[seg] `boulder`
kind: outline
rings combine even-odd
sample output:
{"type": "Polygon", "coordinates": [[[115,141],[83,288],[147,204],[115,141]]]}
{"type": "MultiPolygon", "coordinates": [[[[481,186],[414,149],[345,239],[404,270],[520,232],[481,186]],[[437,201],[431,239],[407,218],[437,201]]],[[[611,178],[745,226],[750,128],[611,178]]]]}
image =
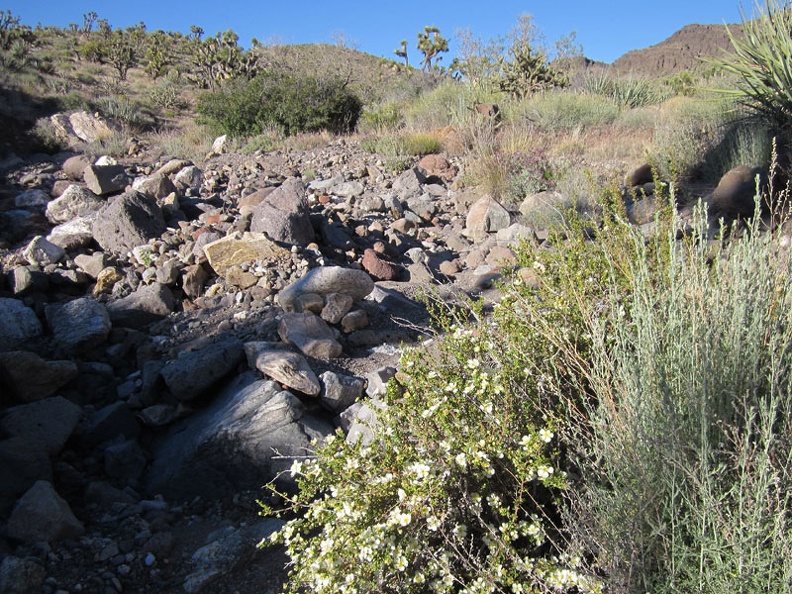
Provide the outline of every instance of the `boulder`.
{"type": "Polygon", "coordinates": [[[192,191],[198,191],[201,187],[203,179],[203,172],[196,166],[191,164],[182,168],[174,177],[174,182],[178,188],[179,187],[192,191]]]}
{"type": "Polygon", "coordinates": [[[126,403],[118,401],[108,405],[94,412],[90,418],[82,434],[82,440],[84,445],[89,448],[94,448],[102,444],[119,438],[128,439],[135,439],[140,434],[140,426],[135,415],[126,403]]]}
{"type": "Polygon", "coordinates": [[[301,278],[285,288],[278,295],[278,302],[285,311],[294,311],[297,300],[302,294],[313,293],[324,296],[333,293],[342,293],[350,296],[354,300],[363,299],[374,289],[375,285],[371,277],[363,270],[333,266],[312,268],[301,278]]]}
{"type": "Polygon", "coordinates": [[[69,180],[76,181],[82,181],[84,178],[83,173],[85,169],[90,163],[87,157],[79,154],[68,158],[62,165],[62,170],[69,180]]]}
{"type": "Polygon", "coordinates": [[[40,336],[43,332],[42,326],[34,311],[17,299],[5,298],[0,298],[0,351],[12,350],[25,345],[29,340],[40,336]]]}
{"type": "Polygon", "coordinates": [[[131,251],[134,247],[145,244],[151,239],[159,237],[166,229],[162,213],[155,200],[149,196],[135,191],[131,191],[118,197],[98,212],[93,227],[94,238],[104,250],[121,254],[131,251]]]}
{"type": "Polygon", "coordinates": [[[762,168],[751,168],[741,165],[730,170],[721,178],[716,188],[705,200],[709,206],[711,215],[715,217],[750,217],[754,215],[756,206],[755,197],[762,188],[762,168]],[[757,188],[757,175],[759,178],[759,188],[757,188]]]}
{"type": "Polygon", "coordinates": [[[50,200],[50,196],[46,191],[39,189],[31,189],[22,192],[15,197],[14,203],[17,208],[29,210],[40,210],[46,208],[50,200]]]}
{"type": "Polygon", "coordinates": [[[36,401],[51,395],[61,387],[77,377],[77,364],[72,361],[46,361],[36,354],[28,351],[12,351],[0,354],[0,377],[4,378],[7,386],[16,401],[25,403],[36,401]]]}
{"type": "Polygon", "coordinates": [[[288,245],[297,245],[304,246],[314,241],[315,235],[311,224],[309,207],[304,185],[300,178],[289,178],[282,185],[268,195],[253,211],[250,228],[253,232],[265,234],[274,241],[288,245]]]}
{"type": "Polygon", "coordinates": [[[343,318],[352,308],[354,300],[351,296],[343,293],[331,293],[326,295],[323,302],[323,306],[320,312],[320,317],[330,324],[338,324],[343,318]]]}
{"type": "Polygon", "coordinates": [[[318,379],[305,358],[300,354],[280,348],[273,348],[272,343],[260,342],[251,342],[244,345],[249,367],[257,369],[273,380],[282,384],[286,389],[290,388],[308,395],[317,396],[322,389],[318,379]]]}
{"type": "Polygon", "coordinates": [[[176,301],[172,292],[167,285],[156,282],[152,284],[140,286],[136,291],[125,297],[107,304],[107,311],[113,325],[137,329],[141,329],[159,320],[173,312],[176,306],[176,301]]]}
{"type": "Polygon", "coordinates": [[[119,165],[94,165],[87,166],[83,172],[83,178],[88,189],[97,195],[102,196],[118,192],[124,190],[130,181],[123,166],[119,165]]]}
{"type": "Polygon", "coordinates": [[[85,111],[78,111],[69,116],[69,122],[74,135],[86,142],[94,142],[112,135],[113,130],[105,119],[97,114],[92,114],[85,111]]]}
{"type": "Polygon", "coordinates": [[[427,182],[427,178],[419,168],[414,167],[405,171],[394,180],[392,188],[398,195],[402,201],[422,193],[421,186],[427,182]]]}
{"type": "Polygon", "coordinates": [[[197,495],[212,500],[246,489],[256,490],[292,465],[293,456],[301,457],[311,454],[311,438],[331,434],[334,428],[328,423],[304,416],[305,410],[299,399],[273,381],[257,379],[252,371],[240,375],[218,395],[208,407],[174,425],[165,437],[155,444],[153,459],[145,479],[149,491],[176,500],[191,500],[197,495]]]}
{"type": "Polygon", "coordinates": [[[243,344],[236,337],[221,337],[220,339],[198,350],[182,353],[177,359],[166,364],[160,373],[172,395],[182,401],[190,401],[196,399],[218,381],[232,372],[244,358],[243,344]]]}
{"type": "Polygon", "coordinates": [[[9,555],[4,558],[0,564],[0,591],[9,594],[25,594],[31,592],[40,592],[46,577],[46,572],[43,566],[34,559],[14,557],[9,555]]]}
{"type": "Polygon", "coordinates": [[[45,312],[48,324],[61,351],[69,356],[84,353],[104,344],[111,329],[111,324],[109,316],[104,306],[88,296],[62,304],[53,304],[46,307],[45,312]]]}
{"type": "Polygon", "coordinates": [[[511,218],[509,212],[498,202],[490,196],[484,196],[471,205],[467,215],[465,228],[467,235],[477,241],[486,238],[488,234],[495,233],[499,230],[508,227],[511,223],[511,218]]]}
{"type": "Polygon", "coordinates": [[[316,314],[309,312],[301,313],[287,313],[282,316],[278,329],[279,335],[283,341],[292,344],[307,356],[322,359],[328,359],[335,358],[341,355],[343,349],[341,345],[336,339],[332,329],[316,314]]]}
{"type": "Polygon", "coordinates": [[[436,154],[431,154],[422,157],[417,166],[427,178],[432,177],[436,177],[448,181],[453,180],[456,176],[458,172],[458,168],[450,164],[444,156],[436,154]]]}
{"type": "Polygon", "coordinates": [[[29,489],[38,480],[53,480],[53,472],[49,454],[45,447],[31,447],[31,441],[24,436],[0,439],[0,513],[3,517],[7,516],[17,499],[29,489]]]}
{"type": "Polygon", "coordinates": [[[93,240],[93,230],[96,213],[83,216],[80,216],[55,226],[47,237],[47,240],[65,250],[76,250],[80,248],[87,247],[93,240]]]}
{"type": "Polygon", "coordinates": [[[148,195],[158,200],[162,200],[172,193],[177,191],[176,187],[169,177],[163,174],[154,174],[148,176],[135,179],[132,185],[132,189],[148,195]]]}
{"type": "Polygon", "coordinates": [[[262,233],[253,233],[247,232],[232,234],[204,245],[203,249],[209,263],[218,275],[225,276],[231,268],[258,261],[269,262],[279,259],[290,257],[290,251],[279,246],[262,233]]]}
{"type": "Polygon", "coordinates": [[[49,481],[37,481],[16,504],[8,521],[7,532],[9,538],[27,544],[33,544],[39,542],[55,542],[59,540],[80,537],[84,532],[84,527],[74,515],[67,502],[59,496],[49,481]]]}
{"type": "Polygon", "coordinates": [[[43,452],[50,456],[58,453],[74,431],[82,415],[80,407],[73,403],[59,396],[55,396],[34,402],[11,407],[5,411],[4,415],[0,421],[0,433],[11,438],[18,438],[25,445],[25,449],[43,452]]]}
{"type": "Polygon", "coordinates": [[[64,249],[48,240],[42,236],[37,236],[32,239],[24,250],[23,255],[30,264],[43,267],[52,264],[57,263],[64,259],[66,255],[64,249]]]}
{"type": "Polygon", "coordinates": [[[361,263],[365,271],[376,281],[390,281],[397,280],[401,275],[401,268],[379,256],[372,248],[366,248],[361,263]]]}
{"type": "Polygon", "coordinates": [[[654,176],[653,167],[648,163],[642,165],[631,171],[627,178],[627,183],[628,187],[632,188],[646,184],[654,181],[654,176]]]}
{"type": "Polygon", "coordinates": [[[324,389],[320,398],[321,403],[332,412],[339,413],[351,406],[361,398],[364,392],[365,386],[365,380],[356,377],[339,374],[331,371],[327,371],[321,374],[320,379],[324,389]]]}
{"type": "Polygon", "coordinates": [[[89,189],[78,185],[73,184],[68,186],[61,196],[50,202],[47,206],[45,214],[49,222],[55,225],[68,222],[77,217],[83,216],[98,212],[107,203],[89,189]]]}

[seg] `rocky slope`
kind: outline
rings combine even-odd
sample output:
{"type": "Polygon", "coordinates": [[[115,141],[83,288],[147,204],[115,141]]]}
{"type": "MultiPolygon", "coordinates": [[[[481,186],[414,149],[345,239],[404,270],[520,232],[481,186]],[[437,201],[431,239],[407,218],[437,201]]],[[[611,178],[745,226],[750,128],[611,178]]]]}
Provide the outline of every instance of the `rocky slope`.
{"type": "MultiPolygon", "coordinates": [[[[710,25],[692,24],[684,27],[668,38],[659,43],[646,48],[631,51],[618,58],[611,66],[622,74],[638,74],[650,77],[665,76],[684,70],[696,71],[706,67],[706,59],[717,58],[732,48],[724,25],[710,25]]],[[[741,27],[737,25],[728,25],[733,33],[739,34],[741,27]]]]}
{"type": "MultiPolygon", "coordinates": [[[[535,237],[534,231],[517,223],[518,215],[489,198],[457,188],[459,165],[435,154],[397,176],[384,170],[381,160],[342,138],[314,151],[246,155],[226,154],[220,141],[215,154],[199,165],[167,156],[154,161],[140,144],[131,145],[128,159],[91,161],[76,152],[4,161],[0,204],[0,496],[0,590],[11,592],[120,592],[277,591],[284,574],[282,552],[256,553],[253,545],[279,523],[257,517],[255,499],[266,496],[261,486],[277,476],[289,487],[288,469],[294,457],[308,454],[312,442],[337,429],[366,440],[371,407],[398,364],[401,347],[431,335],[428,317],[416,294],[430,287],[451,299],[458,292],[483,294],[514,256],[510,248],[519,237],[535,237]]],[[[59,120],[65,133],[87,136],[103,124],[84,114],[59,120]]]]}

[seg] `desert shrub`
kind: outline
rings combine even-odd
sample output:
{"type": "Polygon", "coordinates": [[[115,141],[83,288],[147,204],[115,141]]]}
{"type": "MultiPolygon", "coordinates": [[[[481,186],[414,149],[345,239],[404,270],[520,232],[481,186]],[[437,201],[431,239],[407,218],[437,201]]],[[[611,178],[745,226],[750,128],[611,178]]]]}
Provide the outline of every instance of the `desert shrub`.
{"type": "Polygon", "coordinates": [[[164,83],[153,87],[148,94],[148,98],[151,104],[160,109],[176,113],[183,111],[190,105],[182,96],[179,87],[168,81],[164,83]]]}
{"type": "Polygon", "coordinates": [[[398,102],[387,102],[367,107],[362,113],[358,128],[360,133],[375,133],[379,134],[399,128],[403,124],[402,107],[398,102]]]}
{"type": "Polygon", "coordinates": [[[627,292],[615,285],[591,305],[586,305],[590,346],[585,358],[572,357],[582,389],[592,395],[582,406],[587,420],[569,440],[579,454],[580,485],[569,490],[572,502],[567,524],[587,553],[594,553],[596,570],[605,574],[613,592],[786,592],[792,579],[792,441],[788,438],[792,429],[792,320],[789,315],[792,280],[778,271],[789,269],[789,248],[780,249],[776,233],[761,233],[758,220],[748,234],[715,250],[701,238],[707,234],[705,214],[695,219],[693,235],[686,241],[677,241],[678,221],[672,219],[651,243],[633,231],[633,243],[624,247],[630,258],[630,283],[627,292]]]}
{"type": "Polygon", "coordinates": [[[792,13],[786,3],[780,4],[774,0],[766,0],[763,7],[757,2],[755,18],[751,18],[743,12],[742,17],[742,35],[736,35],[727,27],[733,50],[732,54],[716,63],[724,70],[737,76],[739,85],[730,95],[774,124],[788,130],[792,122],[792,72],[789,68],[789,57],[792,53],[792,39],[789,34],[792,24],[792,13]]]}
{"type": "Polygon", "coordinates": [[[349,133],[356,125],[362,109],[361,101],[347,87],[343,81],[336,79],[323,80],[307,77],[298,77],[285,73],[270,73],[250,80],[243,78],[234,79],[220,90],[202,94],[199,98],[197,109],[204,122],[219,133],[226,133],[236,136],[251,136],[259,133],[268,126],[277,126],[287,135],[325,130],[335,133],[349,133]]]}
{"type": "Polygon", "coordinates": [[[586,94],[607,97],[613,100],[623,108],[629,108],[644,107],[662,102],[673,94],[671,88],[663,89],[653,82],[644,78],[633,76],[619,77],[610,75],[601,71],[585,76],[582,83],[583,90],[586,94]]]}
{"type": "Polygon", "coordinates": [[[49,118],[39,118],[31,131],[32,140],[34,145],[32,149],[36,152],[41,152],[49,154],[54,154],[64,149],[65,145],[64,139],[59,136],[54,125],[49,118]]]}
{"type": "Polygon", "coordinates": [[[466,167],[463,180],[465,185],[478,187],[482,191],[503,202],[517,205],[529,194],[555,188],[555,174],[552,162],[544,152],[538,148],[510,153],[503,151],[498,145],[489,147],[480,146],[466,167]]]}
{"type": "Polygon", "coordinates": [[[164,130],[149,134],[147,138],[151,146],[160,148],[164,154],[174,157],[188,159],[195,163],[200,163],[210,151],[215,136],[203,126],[191,123],[182,129],[164,130]]]}
{"type": "Polygon", "coordinates": [[[569,130],[611,124],[617,117],[620,111],[618,104],[613,99],[602,96],[591,96],[569,91],[559,91],[537,94],[527,99],[521,107],[522,114],[533,122],[540,128],[546,131],[569,130]]]}
{"type": "Polygon", "coordinates": [[[139,102],[124,95],[110,95],[98,99],[95,103],[96,110],[107,119],[128,130],[135,131],[142,131],[151,128],[155,122],[155,118],[151,112],[143,105],[139,102]]]}
{"type": "Polygon", "coordinates": [[[554,591],[577,586],[581,592],[597,591],[598,585],[574,571],[576,561],[563,555],[555,523],[555,502],[566,481],[554,465],[555,439],[553,422],[543,419],[524,392],[536,388],[531,369],[516,370],[496,335],[480,319],[478,328],[451,326],[429,355],[422,348],[405,354],[399,381],[391,384],[382,408],[378,408],[373,440],[346,440],[340,434],[327,439],[314,458],[295,461],[290,470],[299,482],[299,495],[284,494],[292,511],[300,512],[272,540],[285,544],[293,563],[288,586],[290,592],[505,592],[554,591]]]}
{"type": "Polygon", "coordinates": [[[446,81],[431,91],[423,94],[410,103],[404,115],[407,128],[415,131],[439,129],[454,124],[467,117],[474,105],[485,101],[486,97],[470,87],[456,81],[446,81]]]}
{"type": "Polygon", "coordinates": [[[442,139],[437,135],[429,133],[396,133],[382,136],[365,138],[361,142],[361,147],[366,151],[387,157],[420,156],[441,152],[443,148],[442,139]]]}

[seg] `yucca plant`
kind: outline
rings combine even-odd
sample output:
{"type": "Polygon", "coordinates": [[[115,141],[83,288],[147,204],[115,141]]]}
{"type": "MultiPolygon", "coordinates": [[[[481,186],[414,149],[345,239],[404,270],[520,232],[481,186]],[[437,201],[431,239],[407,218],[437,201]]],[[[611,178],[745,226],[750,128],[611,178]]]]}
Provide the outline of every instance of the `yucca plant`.
{"type": "Polygon", "coordinates": [[[716,62],[724,71],[738,76],[738,85],[736,89],[723,91],[734,96],[742,103],[758,112],[774,124],[787,130],[792,123],[792,70],[789,65],[792,61],[792,38],[789,33],[792,28],[792,12],[787,2],[780,4],[775,0],[766,0],[764,7],[757,5],[755,18],[750,19],[743,10],[742,36],[726,27],[734,53],[716,62]]]}

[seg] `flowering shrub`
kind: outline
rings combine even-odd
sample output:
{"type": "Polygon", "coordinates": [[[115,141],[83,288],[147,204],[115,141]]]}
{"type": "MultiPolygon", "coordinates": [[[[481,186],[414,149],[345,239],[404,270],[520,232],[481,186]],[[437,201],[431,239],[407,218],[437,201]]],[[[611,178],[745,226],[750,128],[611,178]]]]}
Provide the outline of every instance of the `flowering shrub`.
{"type": "Polygon", "coordinates": [[[536,382],[501,361],[508,349],[482,324],[475,327],[450,327],[451,332],[431,347],[407,351],[402,362],[402,371],[390,385],[383,410],[379,411],[374,442],[347,442],[340,433],[320,444],[314,458],[295,461],[290,470],[299,484],[298,495],[281,494],[288,504],[283,512],[292,518],[271,541],[284,544],[293,562],[288,586],[291,592],[437,592],[460,593],[565,591],[576,586],[580,592],[598,592],[599,585],[576,571],[578,561],[565,555],[557,524],[556,504],[567,480],[558,468],[554,421],[543,418],[523,392],[536,382]]]}

